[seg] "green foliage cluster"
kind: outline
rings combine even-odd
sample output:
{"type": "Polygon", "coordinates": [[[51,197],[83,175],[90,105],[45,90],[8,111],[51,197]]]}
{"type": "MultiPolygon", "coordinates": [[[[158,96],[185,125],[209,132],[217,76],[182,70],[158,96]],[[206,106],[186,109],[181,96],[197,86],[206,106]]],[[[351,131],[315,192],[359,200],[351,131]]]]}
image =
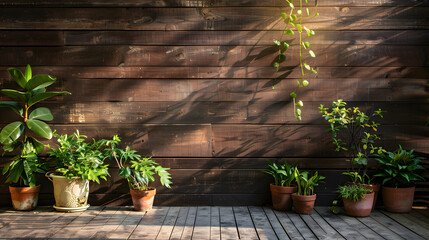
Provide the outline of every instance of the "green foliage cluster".
{"type": "Polygon", "coordinates": [[[21,120],[12,122],[4,127],[0,133],[0,142],[3,146],[4,151],[11,152],[15,150],[19,152],[4,168],[2,173],[7,175],[6,183],[14,184],[19,182],[19,186],[36,186],[35,172],[44,173],[47,169],[47,165],[37,156],[43,152],[45,146],[35,137],[27,135],[31,132],[36,136],[48,139],[52,139],[52,130],[46,122],[53,120],[53,116],[50,110],[45,107],[40,107],[32,110],[32,107],[37,103],[54,96],[71,93],[65,91],[57,92],[47,92],[45,88],[56,82],[56,78],[49,75],[32,75],[31,65],[27,65],[24,75],[19,69],[9,67],[8,72],[11,78],[17,83],[20,88],[19,90],[7,89],[0,89],[1,93],[15,100],[16,101],[0,101],[0,107],[8,107],[19,116],[21,120]]]}
{"type": "MultiPolygon", "coordinates": [[[[351,161],[351,168],[353,172],[358,172],[361,176],[365,176],[367,172],[367,167],[368,161],[371,155],[378,154],[385,152],[383,148],[376,145],[375,142],[381,138],[376,134],[380,125],[380,124],[372,120],[375,118],[383,118],[383,111],[379,109],[368,115],[361,111],[358,107],[350,108],[346,107],[347,103],[341,99],[338,100],[333,102],[331,109],[326,108],[322,105],[320,105],[319,109],[323,116],[328,122],[330,127],[327,131],[332,133],[332,141],[336,148],[335,151],[344,151],[348,153],[351,161]]],[[[364,179],[359,179],[363,181],[364,183],[364,179]]]]}
{"type": "Polygon", "coordinates": [[[272,161],[267,160],[268,165],[269,169],[266,169],[262,171],[274,177],[274,185],[279,186],[291,186],[295,179],[294,171],[295,173],[296,166],[292,165],[289,165],[285,160],[283,165],[278,165],[275,163],[270,162],[272,161]]]}
{"type": "Polygon", "coordinates": [[[137,190],[147,190],[149,187],[149,183],[155,181],[154,175],[156,174],[160,177],[160,182],[164,187],[170,188],[171,180],[171,176],[169,172],[168,173],[169,168],[164,168],[150,158],[142,158],[135,150],[131,150],[129,146],[124,149],[118,148],[117,145],[121,140],[116,134],[108,144],[110,148],[106,149],[107,154],[115,159],[119,168],[119,175],[128,180],[130,189],[137,190]]]}
{"type": "MultiPolygon", "coordinates": [[[[308,79],[310,75],[316,76],[317,72],[315,68],[310,66],[305,60],[304,51],[310,57],[315,58],[316,54],[310,48],[309,38],[315,36],[315,31],[307,27],[303,24],[303,20],[310,19],[319,16],[319,13],[312,13],[310,9],[303,7],[303,0],[299,0],[299,7],[295,6],[294,0],[284,0],[290,8],[290,12],[282,12],[281,15],[285,25],[279,40],[275,39],[273,41],[278,48],[278,59],[275,61],[273,66],[278,70],[281,63],[286,60],[286,53],[290,46],[288,42],[282,39],[286,35],[293,35],[298,34],[299,42],[299,63],[301,71],[301,78],[297,82],[297,88],[305,87],[309,85],[308,79]],[[305,41],[303,35],[306,35],[305,41]]],[[[297,96],[296,92],[291,92],[289,96],[293,99],[295,116],[298,120],[302,120],[300,107],[303,107],[303,102],[296,100],[297,96]]],[[[309,0],[305,0],[306,4],[309,0]]]]}
{"type": "Polygon", "coordinates": [[[372,192],[373,191],[369,189],[360,184],[349,184],[347,185],[339,186],[337,190],[337,193],[339,193],[340,197],[344,199],[349,199],[354,201],[355,202],[365,198],[365,194],[368,194],[372,192]]]}
{"type": "Polygon", "coordinates": [[[56,133],[53,133],[57,140],[59,147],[51,148],[48,153],[50,156],[55,157],[56,162],[55,171],[68,179],[72,179],[76,177],[80,177],[84,180],[88,179],[88,180],[100,183],[99,178],[106,180],[106,177],[109,176],[108,169],[108,164],[104,164],[104,160],[108,157],[103,149],[111,140],[103,140],[88,142],[85,141],[88,136],[82,135],[77,131],[71,135],[64,134],[60,135],[56,133]]]}
{"type": "Polygon", "coordinates": [[[323,183],[324,176],[319,176],[317,170],[312,177],[308,171],[301,172],[300,173],[296,167],[294,174],[297,183],[298,189],[298,195],[313,195],[314,193],[314,187],[319,185],[317,184],[322,183],[323,183]]]}
{"type": "Polygon", "coordinates": [[[419,181],[424,181],[425,179],[415,171],[421,170],[425,170],[419,163],[425,158],[417,157],[413,154],[414,150],[408,151],[404,149],[399,144],[399,148],[394,152],[385,152],[378,155],[377,161],[383,165],[382,172],[373,176],[383,178],[382,184],[387,186],[394,187],[408,187],[413,186],[414,182],[419,181]]]}

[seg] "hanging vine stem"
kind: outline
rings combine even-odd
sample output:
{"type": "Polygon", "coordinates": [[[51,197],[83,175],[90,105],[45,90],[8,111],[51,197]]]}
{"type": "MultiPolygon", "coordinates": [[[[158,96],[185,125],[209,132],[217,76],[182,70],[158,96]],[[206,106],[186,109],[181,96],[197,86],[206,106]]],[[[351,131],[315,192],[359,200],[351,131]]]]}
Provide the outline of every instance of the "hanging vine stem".
{"type": "MultiPolygon", "coordinates": [[[[308,7],[305,8],[307,16],[304,16],[303,7],[303,0],[299,0],[299,9],[295,9],[294,0],[285,0],[288,4],[290,8],[289,13],[283,12],[281,14],[282,18],[286,25],[283,30],[279,40],[273,39],[274,44],[278,46],[279,51],[278,60],[274,62],[274,66],[278,72],[280,63],[286,60],[286,52],[290,46],[286,41],[282,41],[284,35],[294,35],[295,31],[298,32],[299,38],[299,63],[301,72],[301,76],[299,80],[297,80],[297,88],[293,91],[288,95],[293,99],[294,111],[295,116],[298,120],[302,120],[300,107],[303,107],[303,102],[297,99],[296,89],[299,88],[309,86],[308,75],[312,75],[316,76],[317,72],[313,67],[306,63],[303,54],[303,49],[308,50],[308,55],[314,58],[316,57],[315,53],[310,49],[310,43],[303,40],[303,29],[307,33],[307,37],[311,37],[315,35],[315,32],[302,24],[303,20],[313,18],[319,16],[319,13],[312,14],[308,7]],[[292,30],[293,27],[296,31],[292,30]]],[[[306,4],[309,0],[305,0],[306,4]]],[[[315,5],[317,6],[317,0],[315,5]]]]}

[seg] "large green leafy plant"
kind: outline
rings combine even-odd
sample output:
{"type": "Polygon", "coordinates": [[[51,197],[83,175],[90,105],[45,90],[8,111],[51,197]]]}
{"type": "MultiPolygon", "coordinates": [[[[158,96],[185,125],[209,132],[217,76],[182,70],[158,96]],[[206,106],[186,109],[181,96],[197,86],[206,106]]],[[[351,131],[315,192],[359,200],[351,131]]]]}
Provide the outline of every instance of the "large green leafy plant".
{"type": "Polygon", "coordinates": [[[25,74],[18,69],[9,67],[8,72],[11,78],[17,83],[20,88],[19,90],[7,89],[0,89],[1,93],[15,100],[16,101],[0,101],[0,107],[8,107],[19,116],[22,120],[15,121],[5,126],[0,133],[0,142],[3,146],[4,151],[11,152],[17,149],[18,153],[4,168],[2,173],[7,175],[6,182],[12,184],[17,183],[21,186],[36,186],[35,172],[43,173],[47,168],[46,164],[38,158],[38,155],[43,152],[45,146],[34,136],[38,136],[47,139],[52,139],[52,130],[46,122],[53,120],[53,116],[50,110],[45,107],[40,107],[33,110],[34,105],[39,102],[51,97],[64,94],[71,94],[65,91],[57,92],[46,92],[46,88],[56,82],[56,77],[48,75],[37,75],[33,76],[30,65],[27,65],[25,74]],[[35,133],[29,136],[30,132],[35,133]]]}
{"type": "Polygon", "coordinates": [[[129,146],[124,149],[118,148],[117,145],[120,141],[120,139],[116,134],[108,144],[110,147],[107,151],[110,156],[114,158],[119,168],[119,175],[124,178],[127,179],[130,189],[135,190],[148,190],[150,182],[155,181],[155,174],[159,175],[160,182],[164,187],[170,188],[171,180],[171,176],[169,172],[168,173],[169,168],[164,168],[157,163],[150,158],[152,157],[147,158],[141,157],[135,150],[131,150],[129,146]]]}
{"type": "Polygon", "coordinates": [[[84,180],[88,179],[88,180],[100,183],[100,178],[106,180],[106,177],[109,176],[108,169],[108,164],[104,164],[104,160],[108,157],[106,153],[106,147],[109,141],[103,139],[98,141],[94,140],[91,142],[86,142],[87,136],[82,135],[77,131],[71,135],[64,134],[60,135],[54,132],[54,135],[57,139],[58,147],[52,147],[48,153],[50,156],[55,157],[56,164],[55,169],[56,173],[65,177],[68,179],[72,179],[78,177],[84,180]]]}
{"type": "Polygon", "coordinates": [[[399,146],[399,148],[394,152],[387,152],[379,154],[376,160],[383,165],[382,172],[375,175],[374,176],[383,178],[382,184],[391,187],[411,187],[417,181],[424,181],[425,179],[416,172],[419,170],[425,170],[419,163],[425,158],[417,157],[413,154],[414,150],[408,151],[399,146]]]}
{"type": "MultiPolygon", "coordinates": [[[[299,39],[298,46],[299,62],[301,77],[297,81],[297,88],[305,87],[309,85],[308,78],[316,76],[317,72],[314,68],[310,66],[306,60],[307,57],[315,58],[316,54],[310,49],[310,45],[309,38],[315,36],[315,31],[305,26],[303,21],[319,16],[319,13],[312,13],[310,9],[303,7],[303,0],[299,0],[299,4],[297,7],[293,0],[284,0],[290,8],[289,12],[282,12],[281,16],[285,24],[285,26],[279,39],[274,39],[273,42],[278,48],[278,55],[277,60],[273,63],[278,72],[281,63],[287,59],[286,55],[290,45],[283,37],[287,35],[291,36],[297,34],[299,39]]],[[[301,120],[301,110],[297,107],[303,107],[303,102],[296,100],[297,96],[296,90],[290,93],[290,96],[293,100],[295,117],[299,120],[301,120]]],[[[309,0],[305,0],[306,4],[309,0]]]]}
{"type": "Polygon", "coordinates": [[[267,160],[268,165],[269,169],[266,169],[262,171],[274,177],[274,185],[279,186],[291,186],[292,182],[296,179],[294,174],[296,167],[297,166],[289,165],[285,160],[283,165],[278,165],[275,163],[270,162],[272,161],[267,160]]]}
{"type": "Polygon", "coordinates": [[[314,195],[314,187],[323,182],[322,180],[326,178],[323,176],[318,175],[318,174],[317,170],[312,177],[308,171],[303,172],[299,172],[297,168],[295,168],[294,174],[296,182],[297,182],[298,190],[297,194],[300,195],[314,195]]]}
{"type": "MultiPolygon", "coordinates": [[[[361,111],[358,107],[350,108],[346,107],[347,103],[340,99],[333,102],[331,109],[326,108],[322,105],[320,105],[319,109],[325,119],[329,124],[328,132],[331,132],[332,136],[332,141],[336,148],[335,151],[345,151],[351,162],[351,171],[356,172],[361,176],[367,176],[368,161],[372,155],[377,153],[379,154],[385,151],[382,147],[376,145],[376,141],[380,139],[377,133],[379,125],[381,124],[374,121],[375,118],[382,118],[383,111],[379,109],[368,115],[361,111]]],[[[361,177],[360,180],[364,183],[366,179],[361,177]]]]}

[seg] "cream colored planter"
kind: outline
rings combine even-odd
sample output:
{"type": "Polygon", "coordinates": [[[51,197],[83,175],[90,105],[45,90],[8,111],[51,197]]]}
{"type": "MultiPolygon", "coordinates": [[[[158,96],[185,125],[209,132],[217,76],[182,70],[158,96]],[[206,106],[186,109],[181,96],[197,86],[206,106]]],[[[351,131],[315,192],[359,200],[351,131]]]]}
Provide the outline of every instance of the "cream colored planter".
{"type": "Polygon", "coordinates": [[[65,211],[69,212],[78,211],[82,211],[86,210],[89,206],[87,203],[89,192],[89,180],[82,180],[81,178],[67,179],[63,176],[59,176],[52,173],[47,176],[53,182],[54,190],[55,204],[54,208],[60,211],[65,211]]]}

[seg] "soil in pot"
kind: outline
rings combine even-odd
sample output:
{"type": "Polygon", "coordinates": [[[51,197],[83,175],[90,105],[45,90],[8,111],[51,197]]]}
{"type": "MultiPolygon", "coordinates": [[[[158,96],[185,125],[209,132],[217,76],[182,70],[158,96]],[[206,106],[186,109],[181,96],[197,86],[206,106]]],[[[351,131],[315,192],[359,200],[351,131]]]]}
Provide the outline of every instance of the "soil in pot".
{"type": "Polygon", "coordinates": [[[316,194],[312,195],[297,195],[295,192],[293,195],[292,193],[293,204],[295,212],[301,214],[311,214],[313,210],[316,198],[316,194]]]}
{"type": "Polygon", "coordinates": [[[401,213],[407,213],[411,211],[413,203],[414,197],[415,187],[403,188],[394,188],[383,186],[382,189],[382,194],[384,206],[386,210],[390,212],[401,213]]]}
{"type": "Polygon", "coordinates": [[[89,206],[87,203],[89,192],[89,181],[77,177],[73,179],[68,179],[63,176],[59,176],[54,174],[49,174],[49,179],[53,182],[54,190],[55,204],[54,208],[59,211],[65,211],[69,212],[78,211],[82,211],[86,210],[89,206]]]}
{"type": "Polygon", "coordinates": [[[38,201],[38,197],[40,189],[40,185],[33,187],[17,187],[9,186],[9,190],[10,190],[13,207],[16,210],[31,210],[35,208],[36,208],[38,201]]]}
{"type": "Polygon", "coordinates": [[[134,190],[130,189],[130,193],[132,198],[134,209],[136,211],[148,211],[152,209],[154,198],[156,193],[156,189],[152,188],[151,188],[147,190],[134,190]]]}
{"type": "Polygon", "coordinates": [[[292,207],[292,201],[291,194],[296,192],[298,187],[294,186],[287,187],[285,186],[279,186],[271,184],[270,183],[270,188],[271,192],[273,207],[276,210],[283,211],[290,210],[292,207]]]}
{"type": "Polygon", "coordinates": [[[373,192],[369,194],[365,194],[363,199],[361,199],[355,202],[351,199],[343,199],[344,207],[346,214],[350,216],[357,217],[364,217],[369,216],[372,210],[373,205],[374,201],[374,197],[375,193],[373,192]]]}

